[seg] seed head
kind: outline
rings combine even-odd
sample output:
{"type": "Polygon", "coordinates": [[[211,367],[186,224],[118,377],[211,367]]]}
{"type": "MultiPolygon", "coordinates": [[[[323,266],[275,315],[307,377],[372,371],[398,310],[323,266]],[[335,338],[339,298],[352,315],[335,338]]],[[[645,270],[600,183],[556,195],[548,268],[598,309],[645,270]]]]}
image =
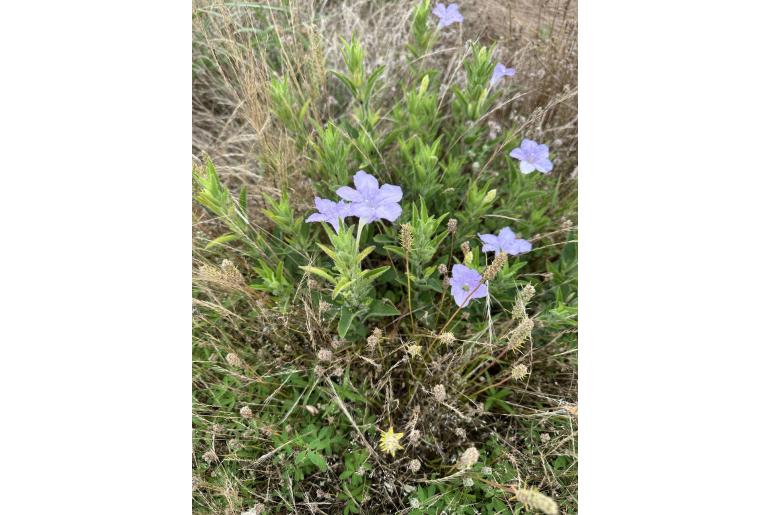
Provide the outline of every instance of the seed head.
{"type": "Polygon", "coordinates": [[[461,470],[466,470],[471,468],[477,462],[479,457],[479,453],[477,449],[472,446],[464,451],[459,460],[459,466],[461,470]]]}
{"type": "Polygon", "coordinates": [[[459,427],[454,430],[456,435],[457,435],[459,439],[464,440],[467,438],[467,434],[464,428],[459,427]]]}
{"type": "Polygon", "coordinates": [[[457,219],[453,218],[449,218],[447,222],[447,229],[450,235],[451,234],[455,234],[457,229],[457,219]]]}
{"type": "Polygon", "coordinates": [[[511,376],[513,380],[518,381],[524,378],[529,373],[527,367],[523,364],[518,364],[513,367],[511,371],[511,376]]]}
{"type": "Polygon", "coordinates": [[[516,493],[516,498],[528,509],[538,510],[547,515],[558,515],[559,511],[557,503],[552,499],[536,490],[530,489],[519,488],[516,493]]]}
{"type": "Polygon", "coordinates": [[[412,249],[413,239],[413,229],[410,223],[401,224],[400,235],[400,242],[402,247],[408,252],[412,249]]]}
{"type": "Polygon", "coordinates": [[[412,358],[417,357],[421,355],[422,347],[421,345],[415,344],[411,344],[407,346],[407,352],[412,358]]]}
{"type": "Polygon", "coordinates": [[[446,398],[446,392],[445,388],[443,384],[436,384],[432,390],[433,396],[437,402],[443,402],[446,398]]]}
{"type": "Polygon", "coordinates": [[[249,406],[243,406],[240,410],[240,412],[241,416],[247,419],[252,419],[253,415],[252,411],[249,406]]]}
{"type": "Polygon", "coordinates": [[[218,457],[216,453],[213,449],[211,449],[204,453],[202,457],[205,462],[209,464],[213,462],[218,460],[218,457]]]}
{"type": "Polygon", "coordinates": [[[421,463],[419,459],[414,459],[409,462],[409,463],[408,467],[411,472],[415,473],[419,471],[421,467],[421,463]]]}
{"type": "Polygon", "coordinates": [[[470,244],[467,240],[461,244],[461,249],[463,253],[467,260],[467,256],[471,253],[470,247],[470,244]]]}
{"type": "Polygon", "coordinates": [[[519,298],[526,306],[528,303],[532,299],[536,292],[535,288],[531,284],[527,284],[522,290],[523,291],[519,294],[519,298]]]}
{"type": "Polygon", "coordinates": [[[525,340],[531,336],[532,329],[534,328],[534,324],[533,320],[529,318],[524,318],[510,334],[508,340],[508,345],[510,349],[514,350],[519,348],[523,344],[525,340]]]}
{"type": "Polygon", "coordinates": [[[228,259],[224,259],[220,266],[224,277],[227,282],[234,286],[241,286],[245,284],[245,279],[235,265],[228,259]]]}
{"type": "Polygon", "coordinates": [[[333,357],[333,356],[332,352],[328,349],[322,349],[318,351],[317,356],[318,360],[324,362],[328,362],[332,361],[333,357]]]}
{"type": "Polygon", "coordinates": [[[231,366],[240,368],[243,364],[239,356],[234,353],[228,353],[225,358],[227,363],[231,366]]]}
{"type": "Polygon", "coordinates": [[[371,335],[367,337],[367,344],[370,350],[374,350],[381,340],[382,336],[382,331],[378,328],[374,328],[371,335]]]}
{"type": "Polygon", "coordinates": [[[454,342],[455,341],[455,337],[453,333],[451,332],[445,332],[440,334],[438,338],[439,342],[443,344],[448,345],[454,342]]]}
{"type": "Polygon", "coordinates": [[[473,479],[470,477],[467,477],[463,478],[463,485],[468,488],[472,487],[474,484],[473,479]]]}
{"type": "Polygon", "coordinates": [[[419,442],[421,435],[421,431],[416,429],[410,432],[409,436],[409,440],[410,444],[415,445],[419,442]]]}
{"type": "Polygon", "coordinates": [[[504,252],[499,252],[495,257],[493,261],[484,271],[482,275],[483,279],[488,281],[494,278],[500,270],[505,264],[507,260],[508,255],[504,252]]]}
{"type": "Polygon", "coordinates": [[[386,431],[381,431],[380,444],[379,443],[380,448],[383,452],[390,453],[394,457],[396,451],[404,448],[399,444],[399,440],[403,437],[403,433],[395,433],[392,426],[386,431]]]}
{"type": "Polygon", "coordinates": [[[447,275],[448,271],[448,270],[447,266],[443,263],[438,266],[438,272],[443,276],[447,275]]]}
{"type": "Polygon", "coordinates": [[[323,300],[321,300],[318,305],[319,309],[319,313],[323,314],[331,308],[331,304],[323,300]]]}

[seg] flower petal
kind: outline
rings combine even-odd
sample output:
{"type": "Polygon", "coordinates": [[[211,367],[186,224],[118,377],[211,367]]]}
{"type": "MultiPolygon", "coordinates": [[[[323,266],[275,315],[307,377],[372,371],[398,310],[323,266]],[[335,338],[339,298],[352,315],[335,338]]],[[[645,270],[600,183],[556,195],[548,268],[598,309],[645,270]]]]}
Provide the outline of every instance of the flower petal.
{"type": "Polygon", "coordinates": [[[546,158],[547,159],[542,159],[535,163],[535,168],[539,171],[543,173],[547,173],[551,172],[553,168],[553,164],[550,160],[546,158]]]}
{"type": "Polygon", "coordinates": [[[401,215],[402,209],[400,205],[396,203],[386,203],[384,204],[380,204],[375,210],[375,217],[379,219],[381,218],[393,222],[401,215]]]}
{"type": "Polygon", "coordinates": [[[536,167],[531,163],[527,161],[522,160],[521,162],[520,160],[520,169],[523,174],[528,174],[534,171],[536,167]]]}
{"type": "Polygon", "coordinates": [[[305,222],[321,222],[326,221],[326,216],[320,213],[313,213],[305,219],[305,222]]]}
{"type": "Polygon", "coordinates": [[[319,212],[324,213],[330,212],[336,209],[337,203],[331,200],[325,199],[319,197],[315,197],[314,201],[316,208],[319,212]]]}
{"type": "Polygon", "coordinates": [[[363,196],[359,192],[352,188],[348,186],[344,186],[336,190],[337,195],[346,200],[353,202],[361,202],[364,200],[363,196]]]}
{"type": "Polygon", "coordinates": [[[379,183],[375,177],[361,170],[359,170],[354,176],[353,180],[357,190],[363,197],[368,198],[375,196],[379,189],[379,183]]]}
{"type": "Polygon", "coordinates": [[[377,197],[377,202],[398,202],[403,198],[403,193],[401,187],[399,186],[388,184],[383,184],[379,189],[377,197]]]}
{"type": "Polygon", "coordinates": [[[509,155],[514,159],[523,160],[525,157],[524,153],[520,147],[512,150],[509,155]]]}

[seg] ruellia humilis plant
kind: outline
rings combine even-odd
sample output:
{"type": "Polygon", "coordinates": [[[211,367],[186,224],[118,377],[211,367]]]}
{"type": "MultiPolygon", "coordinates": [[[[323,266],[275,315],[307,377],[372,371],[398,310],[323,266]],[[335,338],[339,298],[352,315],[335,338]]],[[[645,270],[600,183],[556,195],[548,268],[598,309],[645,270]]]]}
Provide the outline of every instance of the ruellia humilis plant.
{"type": "Polygon", "coordinates": [[[523,74],[516,52],[463,31],[474,13],[463,5],[420,1],[386,11],[370,8],[369,24],[389,26],[390,47],[379,49],[362,23],[329,35],[329,11],[345,16],[349,1],[334,5],[286,1],[254,3],[195,3],[193,14],[194,207],[193,348],[193,511],[204,513],[574,513],[577,509],[577,289],[575,152],[547,139],[552,132],[544,122],[573,97],[561,91],[528,112],[500,116],[527,93],[517,81],[523,74]]]}

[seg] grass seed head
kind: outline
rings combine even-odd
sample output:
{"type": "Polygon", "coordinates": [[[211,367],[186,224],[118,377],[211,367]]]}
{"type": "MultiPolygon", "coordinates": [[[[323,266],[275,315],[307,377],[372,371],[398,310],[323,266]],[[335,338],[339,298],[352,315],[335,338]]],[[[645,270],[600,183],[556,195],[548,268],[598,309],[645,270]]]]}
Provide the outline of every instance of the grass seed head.
{"type": "Polygon", "coordinates": [[[454,234],[456,233],[458,221],[454,218],[450,218],[447,222],[447,229],[449,233],[450,234],[454,234]]]}
{"type": "Polygon", "coordinates": [[[507,261],[508,256],[505,252],[501,252],[496,255],[493,261],[484,271],[482,276],[484,280],[488,281],[494,278],[507,261]]]}
{"type": "Polygon", "coordinates": [[[461,456],[459,460],[459,468],[462,470],[467,470],[477,463],[480,454],[478,450],[473,446],[465,450],[461,456]]]}
{"type": "Polygon", "coordinates": [[[519,488],[516,493],[516,498],[528,509],[532,509],[537,510],[547,515],[558,515],[559,511],[557,503],[552,499],[536,490],[532,489],[519,488]]]}
{"type": "Polygon", "coordinates": [[[446,398],[446,392],[445,388],[443,384],[438,384],[433,387],[432,392],[433,396],[437,402],[443,402],[446,398]]]}
{"type": "Polygon", "coordinates": [[[240,414],[243,418],[250,419],[254,416],[253,415],[252,411],[249,406],[243,406],[240,410],[240,414]]]}
{"type": "Polygon", "coordinates": [[[511,374],[512,379],[516,381],[522,380],[529,373],[527,367],[523,364],[519,364],[512,367],[511,374]]]}
{"type": "Polygon", "coordinates": [[[228,353],[225,358],[227,363],[231,366],[240,368],[243,364],[239,356],[234,353],[228,353]]]}

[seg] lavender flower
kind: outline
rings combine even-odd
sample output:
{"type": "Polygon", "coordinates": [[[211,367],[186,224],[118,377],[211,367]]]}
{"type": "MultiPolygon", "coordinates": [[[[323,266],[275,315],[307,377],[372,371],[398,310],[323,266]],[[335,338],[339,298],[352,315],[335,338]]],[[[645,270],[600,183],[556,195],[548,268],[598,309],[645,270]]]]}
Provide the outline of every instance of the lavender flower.
{"type": "Polygon", "coordinates": [[[508,68],[501,63],[499,63],[495,66],[490,83],[490,87],[494,86],[501,80],[505,77],[512,77],[515,75],[515,71],[514,67],[508,68]]]}
{"type": "Polygon", "coordinates": [[[310,215],[305,221],[308,222],[327,222],[331,224],[336,232],[339,233],[339,220],[351,215],[350,209],[351,205],[343,201],[335,202],[331,200],[314,197],[315,205],[318,212],[310,215]]]}
{"type": "Polygon", "coordinates": [[[384,184],[381,187],[375,177],[359,169],[353,179],[356,189],[346,186],[337,189],[337,194],[344,199],[351,202],[349,214],[360,218],[361,222],[366,224],[383,219],[393,222],[400,216],[402,209],[398,202],[402,199],[403,193],[399,186],[384,184]]]}
{"type": "Polygon", "coordinates": [[[451,288],[451,293],[459,307],[466,307],[471,299],[486,297],[488,288],[486,284],[482,284],[476,289],[482,281],[482,277],[480,273],[461,264],[455,264],[452,268],[452,276],[449,281],[451,288]],[[469,295],[475,288],[476,290],[468,299],[469,295]]]}
{"type": "Polygon", "coordinates": [[[520,147],[513,149],[510,153],[511,158],[520,159],[520,168],[522,173],[528,174],[535,170],[544,173],[549,173],[553,168],[553,163],[548,159],[549,149],[547,145],[543,144],[539,144],[534,141],[525,138],[521,143],[520,147]]]}
{"type": "Polygon", "coordinates": [[[433,14],[439,18],[438,28],[441,29],[455,23],[462,23],[464,20],[463,16],[459,13],[459,9],[457,3],[452,3],[447,6],[442,3],[437,3],[435,7],[432,11],[433,14]]]}
{"type": "Polygon", "coordinates": [[[508,226],[501,230],[497,236],[493,234],[480,234],[478,235],[484,244],[482,247],[482,252],[489,252],[494,251],[496,256],[503,251],[511,256],[513,256],[531,251],[532,246],[529,241],[522,239],[518,239],[513,231],[508,226]]]}

